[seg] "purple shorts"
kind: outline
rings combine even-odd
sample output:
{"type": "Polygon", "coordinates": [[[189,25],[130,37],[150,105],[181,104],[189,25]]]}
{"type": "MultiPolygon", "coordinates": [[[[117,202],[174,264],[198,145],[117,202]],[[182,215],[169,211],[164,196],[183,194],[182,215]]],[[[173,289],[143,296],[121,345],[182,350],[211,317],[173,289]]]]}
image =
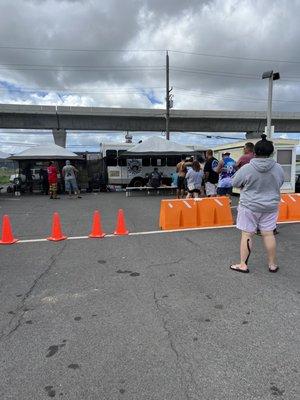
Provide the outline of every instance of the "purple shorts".
{"type": "Polygon", "coordinates": [[[250,233],[255,233],[258,229],[261,231],[273,231],[276,227],[277,220],[278,216],[278,211],[271,212],[267,213],[254,212],[246,208],[239,205],[238,207],[237,224],[237,228],[243,231],[250,233]]]}

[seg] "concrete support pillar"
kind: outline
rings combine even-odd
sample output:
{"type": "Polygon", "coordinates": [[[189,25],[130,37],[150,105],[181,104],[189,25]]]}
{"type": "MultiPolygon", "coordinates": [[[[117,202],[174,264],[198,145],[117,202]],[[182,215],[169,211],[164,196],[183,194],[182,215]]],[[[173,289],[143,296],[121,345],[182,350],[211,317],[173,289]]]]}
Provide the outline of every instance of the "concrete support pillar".
{"type": "Polygon", "coordinates": [[[65,129],[53,129],[52,131],[54,139],[55,144],[65,148],[66,146],[66,139],[67,133],[65,129]]]}

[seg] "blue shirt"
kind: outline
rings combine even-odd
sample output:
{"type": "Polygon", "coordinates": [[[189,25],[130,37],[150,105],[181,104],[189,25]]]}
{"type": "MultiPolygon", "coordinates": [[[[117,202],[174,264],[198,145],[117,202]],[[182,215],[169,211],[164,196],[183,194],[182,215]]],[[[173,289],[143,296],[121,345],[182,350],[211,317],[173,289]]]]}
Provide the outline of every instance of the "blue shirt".
{"type": "Polygon", "coordinates": [[[218,187],[224,188],[228,188],[232,187],[232,178],[236,171],[235,161],[230,157],[228,156],[223,159],[224,164],[220,173],[219,178],[218,187]]]}

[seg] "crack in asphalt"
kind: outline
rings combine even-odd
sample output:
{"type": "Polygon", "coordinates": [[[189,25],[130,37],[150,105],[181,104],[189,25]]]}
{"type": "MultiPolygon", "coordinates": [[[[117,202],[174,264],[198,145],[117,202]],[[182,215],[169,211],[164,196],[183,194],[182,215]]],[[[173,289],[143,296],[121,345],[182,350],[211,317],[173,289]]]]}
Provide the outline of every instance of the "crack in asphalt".
{"type": "Polygon", "coordinates": [[[53,266],[56,262],[58,257],[62,254],[65,249],[67,243],[66,241],[62,247],[56,255],[52,255],[49,260],[49,263],[45,270],[35,279],[30,287],[25,294],[21,297],[21,304],[17,306],[13,312],[14,316],[10,320],[7,327],[9,328],[16,321],[15,326],[6,333],[4,328],[1,333],[0,337],[0,341],[7,339],[15,332],[16,332],[21,325],[22,320],[25,314],[29,310],[26,306],[26,301],[30,296],[38,283],[48,274],[53,266]]]}
{"type": "Polygon", "coordinates": [[[177,363],[181,371],[180,379],[187,400],[195,400],[199,398],[194,396],[191,392],[196,393],[198,392],[197,385],[193,375],[191,363],[184,359],[180,354],[176,347],[173,339],[171,330],[167,326],[168,323],[165,317],[169,312],[164,312],[159,304],[160,299],[157,296],[155,290],[153,292],[153,297],[155,305],[156,310],[161,314],[161,318],[164,331],[167,333],[167,338],[169,342],[171,350],[175,354],[177,363]],[[182,364],[185,362],[189,366],[185,369],[182,364]],[[188,375],[190,379],[186,379],[186,375],[188,375]]]}

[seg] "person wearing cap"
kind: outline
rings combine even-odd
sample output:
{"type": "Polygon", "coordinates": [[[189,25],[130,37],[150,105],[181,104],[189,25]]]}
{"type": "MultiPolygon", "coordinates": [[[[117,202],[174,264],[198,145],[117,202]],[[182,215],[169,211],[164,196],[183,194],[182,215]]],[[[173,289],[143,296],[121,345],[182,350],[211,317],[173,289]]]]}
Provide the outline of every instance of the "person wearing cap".
{"type": "Polygon", "coordinates": [[[71,164],[69,160],[67,160],[65,165],[62,170],[62,176],[64,177],[65,185],[65,189],[69,194],[69,198],[71,198],[72,192],[72,190],[76,196],[77,194],[77,198],[81,198],[78,187],[75,173],[78,173],[78,170],[72,165],[71,164]]]}
{"type": "Polygon", "coordinates": [[[219,175],[219,179],[217,187],[217,195],[220,196],[226,196],[230,197],[232,193],[232,179],[236,171],[236,165],[235,160],[234,160],[230,157],[230,153],[229,151],[225,151],[222,155],[222,159],[218,164],[215,169],[215,170],[219,175]]]}

